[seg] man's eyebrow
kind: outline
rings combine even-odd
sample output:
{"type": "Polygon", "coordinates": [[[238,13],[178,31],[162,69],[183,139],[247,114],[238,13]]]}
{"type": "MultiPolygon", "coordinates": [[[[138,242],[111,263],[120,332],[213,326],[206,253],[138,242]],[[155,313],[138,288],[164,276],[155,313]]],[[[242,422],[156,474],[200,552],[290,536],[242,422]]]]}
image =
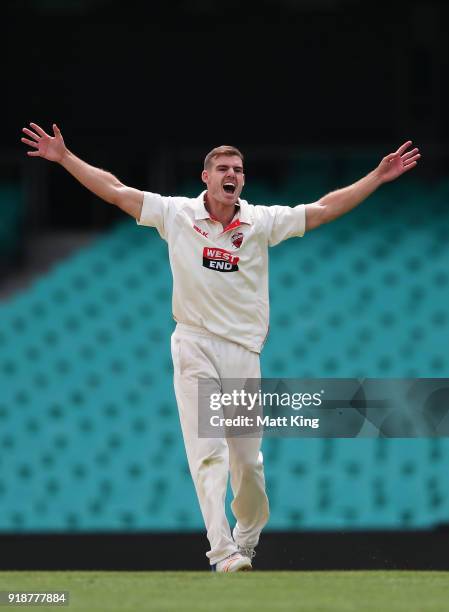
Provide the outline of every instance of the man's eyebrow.
{"type": "MultiPolygon", "coordinates": [[[[228,168],[231,166],[224,164],[221,164],[217,165],[217,168],[228,168]]],[[[243,166],[241,165],[236,165],[232,167],[235,169],[243,169],[243,166]]]]}

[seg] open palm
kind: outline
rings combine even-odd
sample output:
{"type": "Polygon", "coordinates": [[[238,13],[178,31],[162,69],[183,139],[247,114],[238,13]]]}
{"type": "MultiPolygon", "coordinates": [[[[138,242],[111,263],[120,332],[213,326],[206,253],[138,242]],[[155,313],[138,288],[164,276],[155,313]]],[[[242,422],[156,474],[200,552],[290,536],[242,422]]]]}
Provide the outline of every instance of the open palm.
{"type": "Polygon", "coordinates": [[[397,178],[405,172],[415,167],[421,155],[419,153],[419,149],[415,147],[414,149],[408,150],[412,143],[412,141],[407,141],[399,147],[397,151],[383,158],[377,169],[379,175],[384,182],[388,182],[397,178]]]}
{"type": "Polygon", "coordinates": [[[27,151],[28,156],[38,156],[51,161],[61,162],[66,150],[65,144],[61,133],[56,124],[53,124],[53,130],[54,136],[51,136],[44,131],[41,127],[34,123],[30,123],[30,125],[33,130],[26,128],[22,130],[29,138],[22,137],[21,141],[35,149],[34,151],[27,151]]]}

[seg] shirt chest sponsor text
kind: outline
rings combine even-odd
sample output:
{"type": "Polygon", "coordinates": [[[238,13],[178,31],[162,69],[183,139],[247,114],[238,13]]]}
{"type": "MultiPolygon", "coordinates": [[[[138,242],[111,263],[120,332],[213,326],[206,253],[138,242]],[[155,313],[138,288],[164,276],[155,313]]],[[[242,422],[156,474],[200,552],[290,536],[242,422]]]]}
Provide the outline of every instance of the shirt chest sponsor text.
{"type": "Polygon", "coordinates": [[[239,270],[238,265],[239,257],[224,249],[217,248],[203,247],[203,267],[220,272],[233,272],[239,270]]]}

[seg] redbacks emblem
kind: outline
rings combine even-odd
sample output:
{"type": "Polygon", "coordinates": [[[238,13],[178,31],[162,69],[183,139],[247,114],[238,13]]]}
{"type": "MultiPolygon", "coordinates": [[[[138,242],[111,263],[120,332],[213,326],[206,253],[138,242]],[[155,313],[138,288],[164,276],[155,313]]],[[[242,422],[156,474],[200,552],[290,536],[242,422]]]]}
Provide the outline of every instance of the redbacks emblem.
{"type": "Polygon", "coordinates": [[[243,241],[243,233],[241,232],[236,232],[231,236],[231,240],[234,247],[239,249],[243,241]]]}

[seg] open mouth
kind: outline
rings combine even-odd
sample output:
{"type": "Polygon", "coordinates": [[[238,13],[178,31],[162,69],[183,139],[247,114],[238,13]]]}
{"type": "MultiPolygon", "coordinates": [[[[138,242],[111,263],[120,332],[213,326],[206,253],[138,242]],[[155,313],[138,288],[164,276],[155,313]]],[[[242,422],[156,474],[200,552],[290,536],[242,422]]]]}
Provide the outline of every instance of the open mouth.
{"type": "Polygon", "coordinates": [[[237,186],[232,183],[228,182],[229,183],[224,183],[223,188],[226,193],[230,194],[234,194],[237,186]]]}

